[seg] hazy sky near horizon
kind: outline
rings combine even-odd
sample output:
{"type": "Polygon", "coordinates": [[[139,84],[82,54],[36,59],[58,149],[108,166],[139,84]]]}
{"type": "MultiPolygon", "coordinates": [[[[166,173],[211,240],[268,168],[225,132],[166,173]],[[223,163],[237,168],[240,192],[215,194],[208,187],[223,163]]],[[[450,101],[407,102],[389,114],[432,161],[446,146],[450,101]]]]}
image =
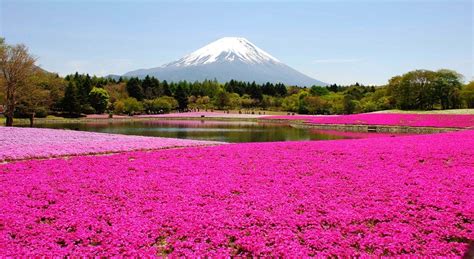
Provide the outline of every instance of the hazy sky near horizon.
{"type": "Polygon", "coordinates": [[[466,80],[472,80],[474,72],[473,63],[473,5],[471,0],[383,0],[359,1],[353,0],[321,1],[117,1],[0,0],[0,36],[6,38],[7,43],[25,43],[37,58],[41,68],[63,75],[77,71],[101,76],[109,74],[121,74],[135,69],[156,67],[177,59],[223,36],[237,36],[245,38],[288,65],[316,79],[329,83],[348,84],[356,82],[367,84],[385,84],[390,77],[415,69],[453,69],[463,74],[466,80]]]}

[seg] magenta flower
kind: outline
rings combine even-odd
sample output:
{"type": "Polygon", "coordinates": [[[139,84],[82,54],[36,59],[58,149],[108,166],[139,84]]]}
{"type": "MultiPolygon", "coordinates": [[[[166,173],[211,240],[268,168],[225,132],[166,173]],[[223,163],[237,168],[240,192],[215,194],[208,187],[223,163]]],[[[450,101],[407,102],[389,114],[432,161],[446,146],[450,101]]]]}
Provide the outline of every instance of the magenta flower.
{"type": "Polygon", "coordinates": [[[266,116],[261,119],[303,120],[313,124],[324,124],[373,125],[404,126],[421,127],[463,128],[474,128],[474,115],[456,115],[434,114],[402,114],[380,113],[368,113],[366,114],[342,115],[320,116],[301,115],[291,116],[266,116]]]}
{"type": "Polygon", "coordinates": [[[222,144],[222,142],[201,141],[180,139],[152,137],[132,136],[113,134],[85,132],[68,130],[63,130],[30,128],[0,127],[0,161],[7,160],[15,160],[31,158],[43,158],[59,156],[65,156],[104,153],[110,153],[137,150],[147,150],[167,148],[193,146],[222,144]]]}
{"type": "Polygon", "coordinates": [[[315,141],[234,144],[205,147],[194,147],[146,152],[130,152],[104,156],[80,156],[71,158],[12,162],[0,165],[0,256],[32,255],[53,256],[169,256],[173,257],[272,256],[298,257],[319,256],[412,255],[461,256],[474,238],[474,131],[459,132],[391,138],[385,137],[355,140],[315,141]]]}

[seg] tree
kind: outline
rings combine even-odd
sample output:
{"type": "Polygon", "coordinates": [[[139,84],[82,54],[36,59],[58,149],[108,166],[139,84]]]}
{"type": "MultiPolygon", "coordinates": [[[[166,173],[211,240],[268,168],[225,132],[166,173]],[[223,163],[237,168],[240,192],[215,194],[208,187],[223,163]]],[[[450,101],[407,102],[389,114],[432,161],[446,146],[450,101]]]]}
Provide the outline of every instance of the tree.
{"type": "Polygon", "coordinates": [[[141,86],[143,90],[144,98],[147,99],[153,99],[154,95],[153,88],[153,82],[151,78],[147,75],[143,80],[141,86]]]}
{"type": "Polygon", "coordinates": [[[11,46],[6,44],[3,38],[0,38],[0,75],[2,79],[1,81],[4,89],[5,106],[6,126],[12,126],[13,122],[14,112],[17,104],[18,92],[28,87],[27,80],[34,72],[35,68],[34,64],[36,59],[29,54],[27,47],[21,44],[11,46]]]}
{"type": "Polygon", "coordinates": [[[136,99],[132,97],[128,98],[123,101],[124,105],[124,112],[125,112],[130,115],[133,115],[137,113],[141,113],[143,110],[143,105],[136,99]]]}
{"type": "Polygon", "coordinates": [[[396,102],[398,108],[406,110],[415,109],[433,109],[434,89],[433,79],[435,78],[435,74],[433,71],[425,70],[414,70],[416,71],[411,71],[401,76],[393,77],[389,82],[390,91],[396,102]]]}
{"type": "Polygon", "coordinates": [[[211,101],[209,97],[210,96],[204,96],[200,97],[197,97],[195,101],[196,105],[196,108],[203,109],[210,109],[212,105],[211,106],[211,101]]]}
{"type": "Polygon", "coordinates": [[[282,97],[286,95],[287,93],[287,89],[285,85],[281,83],[279,83],[275,85],[276,91],[276,95],[282,97]]]}
{"type": "Polygon", "coordinates": [[[250,86],[250,94],[251,98],[255,99],[259,101],[261,101],[263,97],[262,91],[261,87],[256,85],[255,81],[254,80],[250,86]]]}
{"type": "Polygon", "coordinates": [[[460,96],[459,96],[462,85],[461,80],[462,76],[455,71],[444,69],[437,71],[435,75],[434,82],[434,90],[435,94],[434,98],[441,104],[441,108],[444,109],[459,108],[461,104],[460,96]]]}
{"type": "Polygon", "coordinates": [[[121,101],[119,100],[115,102],[113,106],[114,108],[114,113],[117,114],[123,114],[125,111],[125,105],[123,101],[121,101]]]}
{"type": "Polygon", "coordinates": [[[178,102],[178,109],[182,111],[183,111],[187,109],[188,101],[187,95],[182,85],[178,85],[178,86],[176,89],[175,96],[174,96],[175,98],[178,102]]]}
{"type": "Polygon", "coordinates": [[[62,106],[61,107],[61,102],[64,96],[65,88],[67,86],[67,82],[57,74],[47,72],[39,70],[33,76],[29,81],[35,86],[33,87],[38,87],[43,90],[46,90],[48,93],[44,101],[47,106],[41,108],[40,110],[43,108],[49,110],[57,111],[61,110],[62,106]]]}
{"type": "Polygon", "coordinates": [[[295,112],[298,110],[299,106],[299,98],[298,94],[293,94],[289,96],[288,96],[283,99],[282,106],[283,110],[288,111],[295,112]]]}
{"type": "Polygon", "coordinates": [[[53,105],[58,105],[63,96],[62,95],[64,91],[63,80],[56,75],[48,72],[37,70],[34,74],[27,79],[27,87],[19,89],[18,98],[18,106],[15,112],[15,116],[25,117],[29,118],[31,127],[33,126],[35,117],[46,117],[49,109],[60,108],[53,105]]]}
{"type": "Polygon", "coordinates": [[[468,108],[474,108],[474,81],[471,81],[469,84],[465,85],[461,92],[461,96],[465,103],[468,108]]]}
{"type": "Polygon", "coordinates": [[[66,112],[71,116],[76,116],[80,114],[81,110],[81,108],[77,92],[77,90],[73,82],[69,81],[69,82],[66,88],[65,87],[65,92],[64,97],[62,101],[63,105],[62,105],[65,112],[66,112]]]}
{"type": "Polygon", "coordinates": [[[90,92],[89,95],[89,99],[92,106],[95,109],[97,113],[104,113],[108,105],[109,99],[110,98],[108,93],[105,89],[101,88],[94,87],[90,92]]]}
{"type": "Polygon", "coordinates": [[[314,114],[323,113],[326,103],[325,101],[320,98],[322,97],[316,96],[307,96],[305,97],[306,109],[309,114],[314,114]]]}
{"type": "Polygon", "coordinates": [[[92,89],[92,82],[90,77],[88,74],[84,77],[81,77],[79,81],[75,83],[77,84],[76,85],[78,92],[80,103],[82,106],[86,106],[90,104],[89,99],[89,94],[92,89]]]}
{"type": "Polygon", "coordinates": [[[453,71],[444,69],[439,71],[419,70],[411,71],[400,76],[395,76],[389,81],[388,92],[394,100],[398,108],[403,109],[418,109],[427,110],[432,109],[436,106],[442,109],[457,108],[461,106],[460,89],[461,91],[461,75],[453,71]]]}
{"type": "Polygon", "coordinates": [[[351,95],[345,95],[343,99],[344,113],[347,114],[352,114],[355,112],[357,103],[353,98],[351,95]]]}
{"type": "Polygon", "coordinates": [[[143,100],[144,96],[143,91],[140,80],[137,78],[130,78],[126,85],[126,89],[130,97],[132,97],[138,100],[139,101],[143,100]]]}
{"type": "Polygon", "coordinates": [[[329,89],[328,91],[327,87],[317,86],[315,85],[311,87],[310,90],[311,95],[316,96],[321,96],[329,94],[329,89]]]}
{"type": "Polygon", "coordinates": [[[228,108],[229,104],[230,104],[230,100],[229,95],[226,91],[222,90],[217,93],[215,101],[215,105],[216,105],[218,109],[224,109],[228,108]]]}
{"type": "Polygon", "coordinates": [[[171,111],[173,109],[177,108],[178,104],[176,100],[174,98],[166,96],[161,97],[151,100],[145,100],[144,103],[144,107],[147,112],[158,113],[167,113],[171,111]]]}
{"type": "Polygon", "coordinates": [[[162,89],[163,87],[163,94],[167,96],[172,96],[172,94],[168,83],[165,79],[162,84],[163,84],[162,89]]]}

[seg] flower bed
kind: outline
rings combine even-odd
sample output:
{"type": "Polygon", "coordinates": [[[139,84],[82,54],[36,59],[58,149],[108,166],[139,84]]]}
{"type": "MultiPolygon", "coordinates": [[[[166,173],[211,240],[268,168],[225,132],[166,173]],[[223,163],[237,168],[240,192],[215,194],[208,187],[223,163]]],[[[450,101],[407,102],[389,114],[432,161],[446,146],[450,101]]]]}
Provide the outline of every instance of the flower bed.
{"type": "Polygon", "coordinates": [[[456,128],[470,128],[474,127],[474,115],[456,115],[434,114],[405,114],[383,113],[369,113],[365,114],[344,115],[336,116],[266,116],[262,119],[276,119],[299,120],[304,120],[313,124],[331,124],[364,125],[375,125],[398,126],[425,127],[456,128]]]}
{"type": "Polygon", "coordinates": [[[15,160],[31,158],[42,158],[58,156],[63,156],[87,154],[106,153],[136,150],[144,150],[168,148],[218,144],[220,142],[200,141],[179,139],[151,137],[133,136],[65,130],[30,128],[0,127],[0,161],[9,160],[15,160]]]}
{"type": "Polygon", "coordinates": [[[204,117],[202,116],[209,118],[259,118],[265,116],[263,113],[261,114],[248,114],[229,113],[219,112],[184,112],[180,113],[159,114],[151,115],[137,115],[133,117],[142,118],[195,118],[204,117]]]}
{"type": "Polygon", "coordinates": [[[317,134],[321,134],[334,136],[338,136],[346,138],[354,139],[369,138],[391,137],[407,136],[412,135],[414,134],[400,133],[389,133],[367,132],[353,132],[349,131],[329,130],[325,130],[313,129],[310,133],[317,134]]]}
{"type": "Polygon", "coordinates": [[[99,256],[126,255],[187,257],[239,255],[301,257],[312,256],[403,255],[461,255],[467,249],[469,240],[474,240],[474,159],[474,131],[460,132],[392,138],[379,138],[317,142],[311,141],[237,144],[144,152],[131,152],[105,156],[89,156],[59,159],[14,162],[0,165],[0,255],[14,255],[99,256]]]}

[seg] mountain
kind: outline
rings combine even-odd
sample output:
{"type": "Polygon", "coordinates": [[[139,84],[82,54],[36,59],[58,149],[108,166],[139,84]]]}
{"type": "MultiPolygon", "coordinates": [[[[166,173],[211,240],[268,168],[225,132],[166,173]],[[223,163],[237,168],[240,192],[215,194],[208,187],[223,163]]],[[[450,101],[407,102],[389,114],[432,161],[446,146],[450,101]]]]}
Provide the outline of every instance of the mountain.
{"type": "Polygon", "coordinates": [[[123,75],[126,77],[144,77],[147,75],[156,77],[161,80],[176,81],[182,80],[193,81],[201,81],[205,79],[216,79],[221,82],[226,82],[232,79],[243,81],[262,83],[269,82],[276,83],[280,82],[289,85],[307,86],[316,85],[323,86],[327,84],[303,74],[281,62],[263,50],[259,48],[244,38],[232,37],[225,37],[211,43],[180,59],[156,68],[134,70],[123,75]]]}

